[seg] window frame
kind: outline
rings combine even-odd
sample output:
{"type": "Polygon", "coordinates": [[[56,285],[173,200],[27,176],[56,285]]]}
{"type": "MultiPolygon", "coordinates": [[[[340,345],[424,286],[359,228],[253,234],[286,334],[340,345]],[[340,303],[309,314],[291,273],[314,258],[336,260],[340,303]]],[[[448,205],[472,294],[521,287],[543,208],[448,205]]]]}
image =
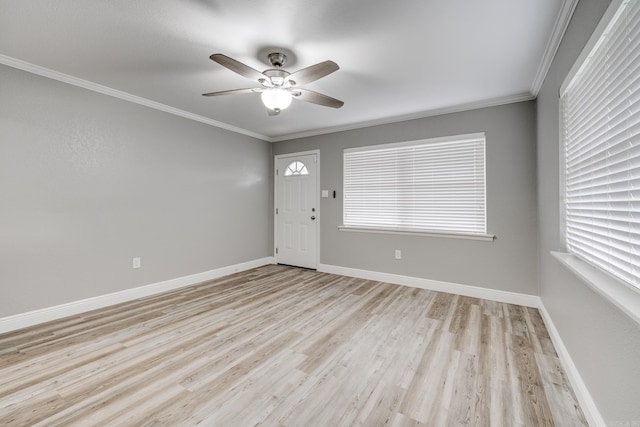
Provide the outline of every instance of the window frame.
{"type": "Polygon", "coordinates": [[[564,128],[564,96],[578,74],[583,68],[614,19],[617,19],[623,5],[627,4],[628,0],[612,0],[593,33],[563,81],[559,91],[558,103],[559,161],[559,223],[560,251],[551,251],[550,254],[566,269],[597,293],[616,307],[636,323],[640,324],[640,288],[622,280],[578,255],[569,251],[567,244],[567,223],[565,191],[566,181],[566,166],[564,128]]]}
{"type": "Polygon", "coordinates": [[[486,172],[487,162],[487,155],[486,136],[484,132],[465,134],[434,138],[407,141],[384,144],[371,145],[347,148],[343,152],[343,205],[342,209],[343,219],[343,224],[338,227],[339,231],[390,234],[420,236],[439,237],[459,239],[466,239],[488,241],[493,241],[495,236],[486,232],[488,226],[487,213],[487,176],[486,172]],[[346,179],[345,176],[345,169],[346,165],[344,164],[345,154],[352,152],[373,151],[390,148],[398,148],[425,145],[435,143],[443,143],[459,141],[461,142],[472,139],[479,139],[483,138],[483,161],[484,187],[483,191],[484,199],[484,232],[455,231],[451,231],[423,229],[414,229],[406,227],[399,227],[348,225],[344,225],[345,211],[345,199],[346,195],[344,189],[346,179]]]}

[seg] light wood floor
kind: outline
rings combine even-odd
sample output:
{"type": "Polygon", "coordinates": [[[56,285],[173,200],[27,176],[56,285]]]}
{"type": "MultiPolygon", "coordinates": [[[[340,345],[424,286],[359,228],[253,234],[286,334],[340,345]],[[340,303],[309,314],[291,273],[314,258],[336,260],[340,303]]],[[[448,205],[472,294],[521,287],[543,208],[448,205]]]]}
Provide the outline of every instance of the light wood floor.
{"type": "Polygon", "coordinates": [[[10,333],[0,336],[0,425],[121,425],[300,426],[459,426],[581,426],[586,424],[537,309],[280,266],[267,266],[202,284],[10,333]]]}

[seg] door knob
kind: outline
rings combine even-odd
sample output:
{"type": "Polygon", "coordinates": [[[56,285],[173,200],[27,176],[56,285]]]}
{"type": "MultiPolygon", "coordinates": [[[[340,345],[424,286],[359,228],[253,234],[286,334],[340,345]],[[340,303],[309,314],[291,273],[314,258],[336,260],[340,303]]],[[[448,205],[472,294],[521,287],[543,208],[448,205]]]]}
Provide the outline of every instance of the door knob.
{"type": "Polygon", "coordinates": [[[317,218],[315,216],[311,216],[310,218],[311,220],[315,220],[317,218]]]}

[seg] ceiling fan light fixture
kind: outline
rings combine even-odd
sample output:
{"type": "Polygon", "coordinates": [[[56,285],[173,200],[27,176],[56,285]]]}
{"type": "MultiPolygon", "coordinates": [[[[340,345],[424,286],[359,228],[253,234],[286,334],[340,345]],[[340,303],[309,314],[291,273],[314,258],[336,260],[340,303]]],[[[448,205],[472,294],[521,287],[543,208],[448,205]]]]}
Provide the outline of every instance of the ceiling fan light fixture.
{"type": "Polygon", "coordinates": [[[268,109],[273,110],[283,110],[289,107],[290,103],[291,105],[292,96],[290,92],[284,89],[280,88],[270,88],[261,93],[261,98],[263,103],[268,109]]]}

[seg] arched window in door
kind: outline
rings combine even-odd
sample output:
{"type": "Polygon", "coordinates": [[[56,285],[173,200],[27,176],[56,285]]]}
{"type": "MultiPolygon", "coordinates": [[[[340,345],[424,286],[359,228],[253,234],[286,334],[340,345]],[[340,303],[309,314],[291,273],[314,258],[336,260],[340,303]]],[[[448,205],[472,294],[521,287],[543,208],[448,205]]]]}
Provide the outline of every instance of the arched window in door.
{"type": "Polygon", "coordinates": [[[285,177],[301,175],[308,175],[309,173],[307,168],[305,164],[299,161],[292,161],[286,168],[284,174],[285,177]]]}

